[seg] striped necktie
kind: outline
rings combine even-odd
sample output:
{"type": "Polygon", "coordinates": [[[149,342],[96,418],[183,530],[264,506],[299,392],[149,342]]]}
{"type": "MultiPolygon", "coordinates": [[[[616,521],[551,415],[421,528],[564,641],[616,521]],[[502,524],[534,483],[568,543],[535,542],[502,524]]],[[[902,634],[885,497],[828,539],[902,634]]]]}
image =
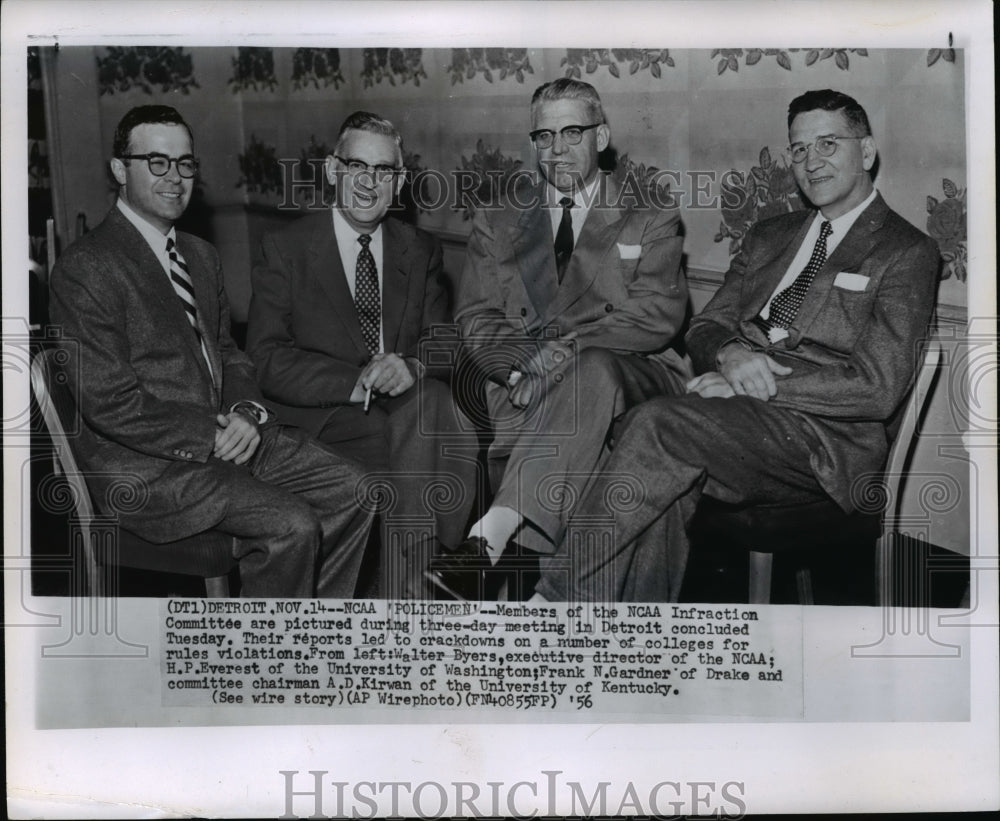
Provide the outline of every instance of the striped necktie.
{"type": "Polygon", "coordinates": [[[186,263],[180,253],[173,238],[168,236],[166,246],[169,261],[170,279],[175,291],[183,306],[189,322],[194,331],[209,369],[210,374],[213,373],[211,363],[203,336],[198,324],[198,312],[193,285],[186,263]]]}

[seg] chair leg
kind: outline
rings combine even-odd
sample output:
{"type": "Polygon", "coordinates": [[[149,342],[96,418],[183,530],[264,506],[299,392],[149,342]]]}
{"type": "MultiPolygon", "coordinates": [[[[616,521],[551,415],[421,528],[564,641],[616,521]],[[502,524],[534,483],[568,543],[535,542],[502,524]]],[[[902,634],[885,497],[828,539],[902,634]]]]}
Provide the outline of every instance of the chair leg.
{"type": "Polygon", "coordinates": [[[811,581],[811,571],[807,568],[799,568],[796,573],[796,584],[799,604],[804,605],[810,605],[814,604],[814,599],[811,581]]]}
{"type": "Polygon", "coordinates": [[[205,578],[205,584],[207,597],[212,598],[226,598],[230,596],[230,587],[228,575],[218,576],[219,577],[205,578]]]}
{"type": "Polygon", "coordinates": [[[876,593],[878,605],[882,607],[892,606],[893,602],[892,588],[894,553],[894,545],[895,533],[884,533],[878,540],[876,544],[875,568],[877,589],[876,593]]]}
{"type": "Polygon", "coordinates": [[[771,587],[773,560],[773,553],[752,551],[749,554],[749,604],[769,604],[771,599],[771,587]]]}

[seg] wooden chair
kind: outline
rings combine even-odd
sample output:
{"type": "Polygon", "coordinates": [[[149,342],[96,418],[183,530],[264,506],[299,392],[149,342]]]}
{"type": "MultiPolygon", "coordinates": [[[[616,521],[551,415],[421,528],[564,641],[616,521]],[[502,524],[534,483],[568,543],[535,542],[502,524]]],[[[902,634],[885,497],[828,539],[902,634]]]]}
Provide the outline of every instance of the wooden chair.
{"type": "Polygon", "coordinates": [[[107,578],[113,565],[155,572],[165,572],[197,576],[204,580],[207,597],[225,597],[230,595],[229,573],[238,565],[233,556],[233,537],[217,531],[210,531],[170,543],[158,544],[149,542],[119,527],[116,516],[104,516],[96,513],[84,472],[80,471],[66,432],[76,430],[73,421],[77,415],[76,404],[61,363],[65,355],[59,348],[47,348],[34,356],[31,367],[31,386],[54,448],[56,471],[63,474],[73,496],[74,508],[71,520],[77,533],[87,582],[86,589],[90,595],[99,596],[116,592],[108,589],[107,578]]]}
{"type": "MultiPolygon", "coordinates": [[[[888,604],[893,545],[892,527],[900,518],[903,486],[915,443],[919,419],[928,401],[941,358],[941,344],[933,339],[926,345],[923,361],[907,403],[880,482],[876,479],[864,489],[859,500],[863,509],[846,513],[831,500],[801,505],[736,507],[703,496],[697,512],[694,532],[696,540],[710,539],[749,551],[749,603],[770,603],[774,553],[779,552],[815,553],[845,545],[876,544],[876,590],[879,604],[888,604]]],[[[795,575],[799,604],[813,604],[812,582],[809,570],[801,567],[795,575]]]]}

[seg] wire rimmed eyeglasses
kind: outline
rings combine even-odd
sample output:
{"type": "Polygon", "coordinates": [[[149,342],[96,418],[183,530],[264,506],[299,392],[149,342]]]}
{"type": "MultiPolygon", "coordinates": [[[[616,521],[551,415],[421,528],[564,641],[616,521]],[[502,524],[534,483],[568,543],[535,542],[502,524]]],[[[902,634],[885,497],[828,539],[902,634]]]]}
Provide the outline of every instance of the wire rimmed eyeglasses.
{"type": "Polygon", "coordinates": [[[836,153],[839,141],[844,140],[861,140],[865,137],[826,135],[819,137],[814,141],[807,143],[798,142],[790,145],[786,148],[786,152],[791,161],[797,164],[806,161],[810,147],[814,149],[817,156],[825,158],[832,156],[836,153]]]}

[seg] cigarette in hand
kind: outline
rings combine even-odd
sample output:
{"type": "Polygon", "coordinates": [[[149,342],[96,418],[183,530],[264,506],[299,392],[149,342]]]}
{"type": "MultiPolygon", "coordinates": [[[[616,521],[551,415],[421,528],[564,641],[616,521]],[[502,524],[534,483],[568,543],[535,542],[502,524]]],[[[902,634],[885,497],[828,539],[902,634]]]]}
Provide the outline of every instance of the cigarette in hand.
{"type": "Polygon", "coordinates": [[[368,387],[366,390],[365,395],[363,410],[365,414],[368,414],[372,396],[372,388],[368,387]]]}

